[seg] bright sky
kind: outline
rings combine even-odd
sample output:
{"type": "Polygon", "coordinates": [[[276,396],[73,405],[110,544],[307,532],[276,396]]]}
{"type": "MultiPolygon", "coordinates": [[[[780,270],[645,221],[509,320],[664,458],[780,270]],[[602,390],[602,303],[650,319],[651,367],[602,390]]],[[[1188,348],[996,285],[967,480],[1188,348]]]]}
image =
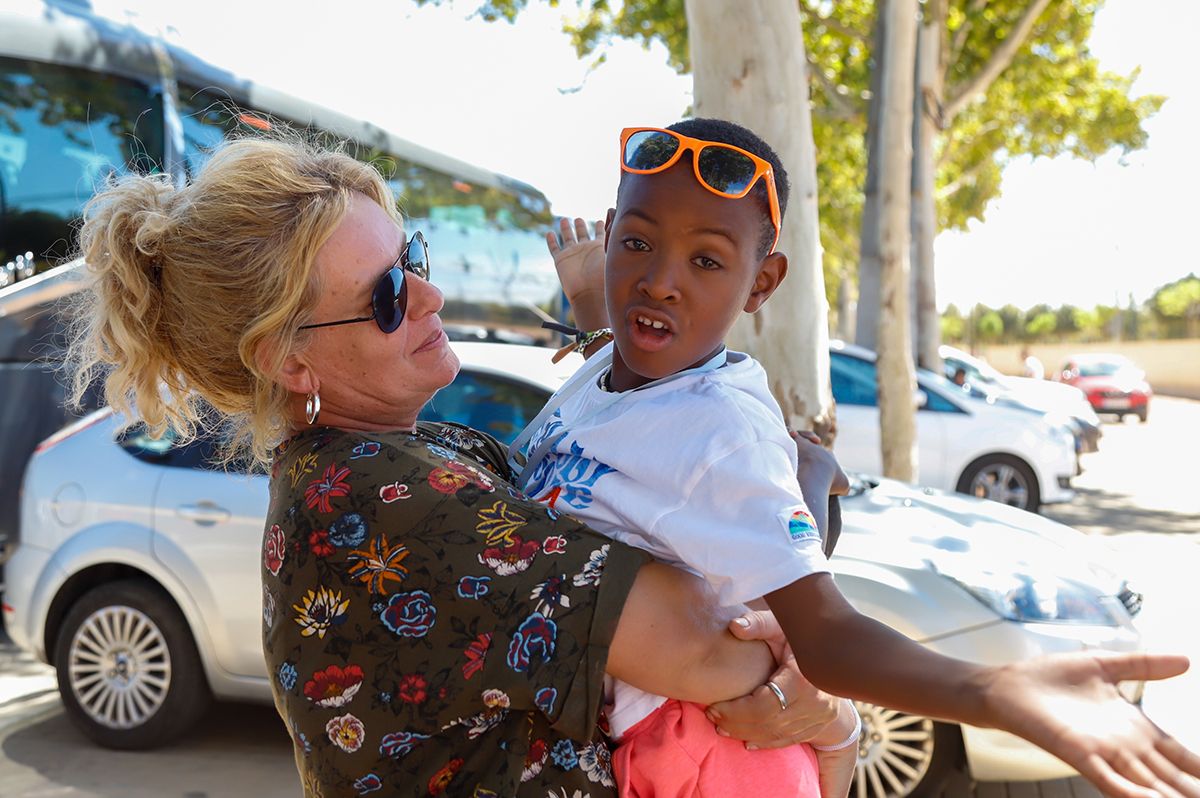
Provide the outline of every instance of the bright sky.
{"type": "MultiPolygon", "coordinates": [[[[133,14],[145,28],[176,28],[179,42],[200,56],[252,79],[377,123],[406,138],[531,183],[549,195],[556,213],[599,217],[615,196],[617,135],[630,124],[665,124],[677,119],[690,104],[691,81],[666,66],[666,50],[619,41],[607,48],[608,62],[593,70],[577,58],[560,26],[563,13],[577,13],[571,0],[559,11],[535,0],[514,26],[472,17],[481,0],[457,0],[419,9],[412,0],[265,1],[93,0],[96,11],[119,19],[133,14]]],[[[1094,164],[1066,159],[1016,162],[1004,173],[1004,195],[968,233],[945,233],[937,241],[939,303],[1031,306],[1036,303],[1089,305],[1146,298],[1157,286],[1200,269],[1194,239],[1200,216],[1200,89],[1194,78],[1195,35],[1200,32],[1200,4],[1193,0],[1109,0],[1099,16],[1092,44],[1104,67],[1124,74],[1141,65],[1135,92],[1165,94],[1171,99],[1149,124],[1150,146],[1121,160],[1114,154],[1094,164]]]]}

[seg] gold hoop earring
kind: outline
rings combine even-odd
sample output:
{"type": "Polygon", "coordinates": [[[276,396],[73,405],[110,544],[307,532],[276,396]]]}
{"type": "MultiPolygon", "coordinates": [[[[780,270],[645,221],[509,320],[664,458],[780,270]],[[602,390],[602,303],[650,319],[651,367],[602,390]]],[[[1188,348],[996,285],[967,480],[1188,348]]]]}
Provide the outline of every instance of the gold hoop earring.
{"type": "Polygon", "coordinates": [[[307,396],[305,408],[305,417],[307,422],[310,426],[315,424],[319,416],[321,406],[319,393],[315,391],[307,396]]]}

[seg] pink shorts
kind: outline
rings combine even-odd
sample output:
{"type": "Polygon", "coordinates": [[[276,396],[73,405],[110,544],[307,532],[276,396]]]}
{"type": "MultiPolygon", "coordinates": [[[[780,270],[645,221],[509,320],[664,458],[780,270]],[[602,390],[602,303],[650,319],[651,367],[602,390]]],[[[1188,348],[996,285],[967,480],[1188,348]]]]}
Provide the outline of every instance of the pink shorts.
{"type": "Polygon", "coordinates": [[[815,798],[820,795],[818,767],[814,751],[807,745],[795,745],[780,749],[747,751],[743,742],[720,736],[706,716],[702,706],[671,699],[628,730],[613,755],[613,768],[621,798],[724,798],[728,796],[754,795],[758,798],[815,798]]]}

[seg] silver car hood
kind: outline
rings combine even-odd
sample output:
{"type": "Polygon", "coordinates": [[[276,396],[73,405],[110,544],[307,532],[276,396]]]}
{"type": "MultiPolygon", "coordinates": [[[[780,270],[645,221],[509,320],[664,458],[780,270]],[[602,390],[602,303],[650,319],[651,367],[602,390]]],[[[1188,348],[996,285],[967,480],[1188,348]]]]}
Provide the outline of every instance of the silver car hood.
{"type": "Polygon", "coordinates": [[[1053,575],[1080,585],[1100,596],[1117,596],[1125,585],[1113,566],[1117,555],[1097,539],[1046,518],[994,502],[883,479],[862,492],[842,499],[843,530],[834,558],[851,558],[913,569],[929,568],[952,577],[982,570],[999,574],[1053,575]]]}

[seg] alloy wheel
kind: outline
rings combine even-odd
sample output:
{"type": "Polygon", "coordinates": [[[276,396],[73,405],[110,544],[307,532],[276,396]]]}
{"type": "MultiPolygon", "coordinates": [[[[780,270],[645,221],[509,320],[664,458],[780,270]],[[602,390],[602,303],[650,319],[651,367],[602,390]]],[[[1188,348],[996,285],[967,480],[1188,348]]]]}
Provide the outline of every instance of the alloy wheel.
{"type": "Polygon", "coordinates": [[[162,631],[148,615],[129,606],[107,606],[92,612],[78,628],[72,639],[67,666],[70,687],[81,708],[98,724],[113,729],[129,729],[142,725],[161,708],[167,697],[172,675],[170,653],[162,631]]]}
{"type": "Polygon", "coordinates": [[[1029,487],[1025,475],[1012,465],[1000,462],[984,466],[972,479],[968,493],[977,497],[987,499],[1020,508],[1026,508],[1029,503],[1029,487]]]}
{"type": "Polygon", "coordinates": [[[860,740],[853,793],[858,798],[903,798],[914,793],[929,772],[934,752],[935,730],[934,723],[929,719],[862,702],[855,702],[864,725],[860,740]]]}

